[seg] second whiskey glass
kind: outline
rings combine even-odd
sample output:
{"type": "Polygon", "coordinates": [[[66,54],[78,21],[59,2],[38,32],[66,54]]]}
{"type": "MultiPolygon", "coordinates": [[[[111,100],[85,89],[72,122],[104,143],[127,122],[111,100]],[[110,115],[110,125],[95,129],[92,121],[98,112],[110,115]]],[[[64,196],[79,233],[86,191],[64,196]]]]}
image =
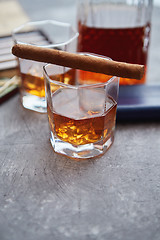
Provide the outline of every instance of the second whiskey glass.
{"type": "MultiPolygon", "coordinates": [[[[15,44],[19,43],[22,44],[26,44],[33,45],[44,48],[48,48],[57,49],[65,51],[74,52],[76,51],[76,44],[78,33],[74,30],[70,24],[66,23],[59,22],[52,20],[47,20],[43,21],[29,22],[13,30],[12,36],[15,44]]],[[[21,100],[23,107],[32,110],[43,113],[47,111],[46,107],[45,94],[45,90],[43,74],[43,67],[45,63],[42,63],[34,61],[18,58],[19,74],[20,72],[21,82],[20,90],[21,96],[21,100]]]]}

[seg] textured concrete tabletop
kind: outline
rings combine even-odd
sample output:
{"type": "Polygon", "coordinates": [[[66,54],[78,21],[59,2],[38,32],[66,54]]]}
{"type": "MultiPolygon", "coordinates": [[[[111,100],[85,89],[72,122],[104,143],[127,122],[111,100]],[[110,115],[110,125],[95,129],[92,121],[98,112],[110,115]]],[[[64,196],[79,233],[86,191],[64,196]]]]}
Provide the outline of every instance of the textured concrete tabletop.
{"type": "MultiPolygon", "coordinates": [[[[63,240],[67,239],[80,240],[160,240],[160,122],[149,122],[117,124],[115,142],[106,154],[99,158],[92,160],[77,162],[55,154],[49,142],[49,134],[47,118],[46,114],[40,114],[26,110],[20,106],[19,95],[17,95],[1,105],[0,110],[0,240],[63,240]]],[[[153,83],[157,81],[160,59],[160,55],[156,54],[156,48],[160,46],[155,44],[158,40],[160,35],[156,35],[153,39],[155,46],[152,46],[150,68],[155,70],[153,79],[153,83]]],[[[160,8],[154,10],[154,19],[160,12],[160,8]]],[[[155,25],[155,32],[160,23],[159,16],[155,25]]],[[[149,76],[153,76],[149,70],[149,76]]]]}

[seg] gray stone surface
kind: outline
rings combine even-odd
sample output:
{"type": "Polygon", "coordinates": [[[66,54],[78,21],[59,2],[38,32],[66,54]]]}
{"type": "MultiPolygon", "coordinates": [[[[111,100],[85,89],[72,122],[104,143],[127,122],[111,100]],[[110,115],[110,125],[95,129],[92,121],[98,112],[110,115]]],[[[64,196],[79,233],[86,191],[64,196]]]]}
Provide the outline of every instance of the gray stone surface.
{"type": "MultiPolygon", "coordinates": [[[[160,240],[160,122],[147,122],[122,124],[118,123],[116,131],[115,142],[106,154],[99,158],[92,160],[77,162],[58,155],[54,153],[49,142],[49,134],[47,118],[46,114],[39,114],[24,109],[20,104],[19,94],[0,106],[0,240],[63,240],[67,239],[82,240],[160,240]]],[[[157,42],[159,30],[154,30],[157,34],[152,47],[153,51],[150,55],[153,59],[150,69],[154,69],[152,80],[155,84],[160,69],[159,65],[160,57],[156,50],[160,46],[157,42]]],[[[160,9],[156,9],[155,11],[158,27],[160,22],[158,12],[160,9]]]]}
{"type": "Polygon", "coordinates": [[[141,239],[148,240],[152,239],[156,240],[160,239],[160,148],[160,123],[118,124],[114,143],[107,153],[102,157],[92,160],[77,162],[58,155],[54,153],[48,139],[48,129],[47,116],[29,111],[22,108],[19,102],[19,96],[15,96],[1,106],[0,122],[1,126],[0,137],[1,166],[0,171],[0,240],[17,240],[22,239],[27,240],[54,239],[58,240],[69,239],[81,240],[84,239],[113,239],[128,240],[141,239]]]}

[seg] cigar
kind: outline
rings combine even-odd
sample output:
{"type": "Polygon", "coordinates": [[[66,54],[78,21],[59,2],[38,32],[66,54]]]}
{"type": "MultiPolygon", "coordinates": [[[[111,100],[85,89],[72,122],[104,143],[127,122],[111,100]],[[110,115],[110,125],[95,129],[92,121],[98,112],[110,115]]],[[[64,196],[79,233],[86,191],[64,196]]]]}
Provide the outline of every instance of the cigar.
{"type": "Polygon", "coordinates": [[[91,56],[72,53],[67,52],[59,50],[52,49],[41,47],[30,45],[21,44],[17,44],[12,47],[12,54],[20,58],[32,60],[40,62],[49,63],[66,67],[87,71],[105,74],[124,78],[128,78],[140,80],[142,77],[144,73],[144,65],[132,64],[121,62],[115,61],[111,61],[104,58],[95,57],[91,56]]]}

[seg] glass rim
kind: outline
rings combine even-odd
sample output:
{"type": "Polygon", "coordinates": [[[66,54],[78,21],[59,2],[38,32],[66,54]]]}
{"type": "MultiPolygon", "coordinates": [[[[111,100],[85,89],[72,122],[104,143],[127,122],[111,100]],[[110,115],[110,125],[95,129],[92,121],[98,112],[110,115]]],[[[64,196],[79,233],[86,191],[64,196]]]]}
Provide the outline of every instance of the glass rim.
{"type": "Polygon", "coordinates": [[[39,25],[46,24],[51,24],[64,27],[70,27],[73,32],[74,36],[70,38],[69,39],[69,40],[59,43],[43,45],[39,45],[37,46],[45,48],[52,47],[57,47],[64,46],[70,43],[77,38],[78,38],[79,34],[73,27],[70,23],[62,22],[54,20],[43,20],[41,21],[29,21],[17,27],[12,30],[12,36],[15,43],[31,45],[35,45],[36,44],[27,43],[24,41],[18,41],[16,38],[16,34],[18,34],[20,30],[22,30],[24,27],[29,26],[39,25]]]}
{"type": "MultiPolygon", "coordinates": [[[[107,85],[114,81],[114,79],[118,78],[120,77],[115,76],[111,76],[111,78],[105,82],[96,83],[91,84],[87,84],[79,85],[75,86],[70,84],[66,84],[62,82],[57,81],[50,78],[47,72],[46,68],[49,66],[53,66],[56,64],[47,63],[49,64],[44,65],[43,68],[43,72],[45,76],[50,83],[53,83],[60,86],[69,88],[73,89],[86,88],[93,88],[102,87],[107,85]]],[[[93,57],[103,58],[107,60],[112,61],[112,59],[108,57],[92,53],[84,52],[78,52],[77,54],[90,56],[93,57]]],[[[64,66],[59,65],[60,67],[65,68],[64,66]]],[[[75,70],[81,70],[76,68],[75,70]]],[[[68,68],[71,69],[73,68],[68,68]]],[[[101,74],[100,72],[99,74],[101,74]]]]}

